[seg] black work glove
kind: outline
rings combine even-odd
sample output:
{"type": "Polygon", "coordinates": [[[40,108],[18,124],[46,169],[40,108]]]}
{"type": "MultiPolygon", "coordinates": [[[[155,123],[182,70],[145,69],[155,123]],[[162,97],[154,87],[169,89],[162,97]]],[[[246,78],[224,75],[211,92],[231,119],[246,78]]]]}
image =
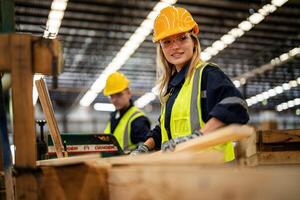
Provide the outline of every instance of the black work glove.
{"type": "Polygon", "coordinates": [[[193,131],[193,133],[191,135],[180,137],[175,138],[168,141],[162,144],[162,148],[161,146],[162,151],[166,152],[167,151],[174,151],[176,147],[176,145],[187,141],[201,136],[204,134],[198,131],[193,131]]]}
{"type": "Polygon", "coordinates": [[[150,151],[149,147],[143,143],[140,143],[136,149],[129,154],[132,155],[138,155],[140,154],[149,153],[150,151]]]}

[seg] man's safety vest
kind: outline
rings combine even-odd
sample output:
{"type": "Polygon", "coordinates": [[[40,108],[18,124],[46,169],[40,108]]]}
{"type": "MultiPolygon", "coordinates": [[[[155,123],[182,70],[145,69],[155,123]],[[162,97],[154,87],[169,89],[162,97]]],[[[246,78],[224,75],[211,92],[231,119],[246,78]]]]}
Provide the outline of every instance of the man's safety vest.
{"type": "MultiPolygon", "coordinates": [[[[113,133],[116,138],[118,141],[121,147],[124,151],[132,150],[136,148],[136,144],[133,144],[131,140],[131,124],[135,119],[139,117],[144,116],[144,113],[136,107],[134,106],[131,107],[131,108],[127,110],[125,114],[123,115],[113,133]]],[[[104,131],[104,133],[110,134],[111,132],[111,125],[109,121],[104,131]]]]}
{"type": "MultiPolygon", "coordinates": [[[[189,135],[196,130],[200,130],[205,124],[202,118],[201,105],[201,85],[202,75],[204,68],[210,63],[201,63],[197,65],[197,66],[191,78],[187,78],[184,83],[178,95],[175,100],[174,104],[172,108],[170,122],[170,131],[172,138],[182,137],[189,135]]],[[[224,153],[224,162],[230,161],[235,159],[233,142],[229,141],[227,143],[215,146],[209,149],[215,151],[215,150],[220,151],[224,153]]],[[[167,131],[165,128],[165,103],[162,107],[162,113],[160,118],[160,122],[162,135],[162,144],[169,140],[167,131]]],[[[215,65],[210,64],[211,67],[215,65]]]]}

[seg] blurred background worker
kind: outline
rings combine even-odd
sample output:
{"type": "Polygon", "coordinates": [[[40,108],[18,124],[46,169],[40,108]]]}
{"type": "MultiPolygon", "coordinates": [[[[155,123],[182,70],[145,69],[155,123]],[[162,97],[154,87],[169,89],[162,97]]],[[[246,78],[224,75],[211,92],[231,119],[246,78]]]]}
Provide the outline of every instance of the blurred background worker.
{"type": "MultiPolygon", "coordinates": [[[[214,64],[205,62],[200,59],[201,50],[199,41],[197,37],[199,30],[198,26],[189,12],[183,8],[170,6],[161,10],[154,23],[154,31],[153,40],[156,44],[157,48],[157,70],[160,74],[159,85],[159,96],[162,103],[162,111],[159,120],[160,123],[148,134],[146,143],[140,145],[132,154],[147,152],[155,148],[161,148],[165,151],[173,151],[178,144],[186,141],[209,133],[221,127],[234,123],[243,124],[248,122],[249,118],[247,104],[238,90],[227,76],[223,72],[219,67],[214,64]]],[[[233,144],[230,140],[229,142],[213,147],[214,150],[224,153],[224,161],[230,161],[235,159],[234,153],[233,144]]]]}
{"type": "Polygon", "coordinates": [[[146,138],[146,134],[150,131],[150,122],[143,112],[133,105],[132,98],[131,100],[132,94],[129,88],[129,81],[122,73],[118,72],[113,72],[108,78],[104,90],[104,95],[109,96],[112,103],[115,107],[117,111],[111,112],[110,119],[104,132],[113,134],[116,138],[124,151],[129,151],[135,149],[138,143],[144,142],[146,138]]]}

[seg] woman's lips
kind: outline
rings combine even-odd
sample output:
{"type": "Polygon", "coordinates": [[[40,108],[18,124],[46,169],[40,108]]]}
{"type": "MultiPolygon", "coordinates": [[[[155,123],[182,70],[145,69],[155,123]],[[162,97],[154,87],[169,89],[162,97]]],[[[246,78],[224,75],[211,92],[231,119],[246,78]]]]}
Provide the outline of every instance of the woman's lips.
{"type": "Polygon", "coordinates": [[[181,57],[182,54],[183,56],[184,52],[177,52],[170,55],[175,58],[181,57]]]}

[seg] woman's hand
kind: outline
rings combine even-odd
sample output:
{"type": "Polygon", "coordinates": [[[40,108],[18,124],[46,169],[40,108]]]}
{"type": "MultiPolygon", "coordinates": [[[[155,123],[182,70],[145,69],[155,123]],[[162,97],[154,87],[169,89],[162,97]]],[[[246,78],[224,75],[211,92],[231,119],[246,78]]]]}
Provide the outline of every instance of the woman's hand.
{"type": "Polygon", "coordinates": [[[168,141],[162,144],[162,146],[161,150],[165,152],[168,151],[174,151],[176,147],[176,145],[187,141],[201,136],[204,134],[198,131],[194,131],[191,135],[175,138],[168,141]]]}

